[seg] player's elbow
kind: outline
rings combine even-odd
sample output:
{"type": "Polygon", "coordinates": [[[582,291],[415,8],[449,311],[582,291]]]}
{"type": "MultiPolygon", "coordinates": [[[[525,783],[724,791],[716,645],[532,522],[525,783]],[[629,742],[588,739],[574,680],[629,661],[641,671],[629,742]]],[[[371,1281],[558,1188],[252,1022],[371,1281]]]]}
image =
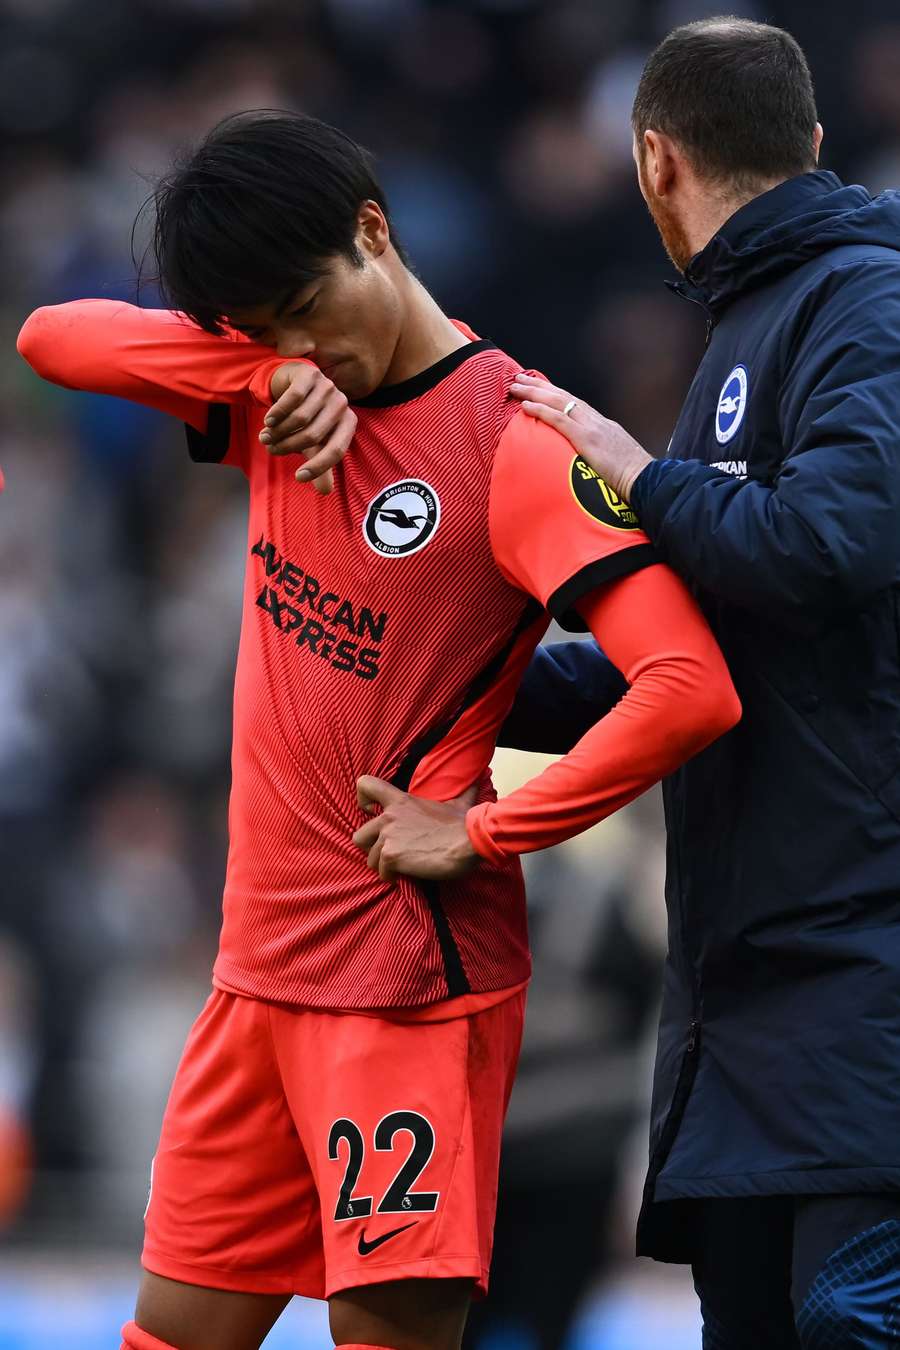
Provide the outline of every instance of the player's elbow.
{"type": "Polygon", "coordinates": [[[667,715],[667,773],[681,765],[733,728],[741,718],[742,708],[723,658],[717,653],[705,653],[702,657],[681,655],[670,663],[667,682],[670,694],[667,715]]]}
{"type": "Polygon", "coordinates": [[[629,694],[620,706],[624,709],[635,690],[642,684],[657,710],[654,743],[645,746],[649,770],[656,779],[673,772],[733,728],[741,718],[742,708],[724,660],[718,650],[707,649],[701,652],[681,652],[658,659],[636,679],[629,694]]]}
{"type": "Polygon", "coordinates": [[[743,710],[740,699],[729,675],[726,670],[715,700],[715,711],[711,714],[709,726],[712,732],[712,739],[716,739],[732,729],[740,722],[743,710]]]}
{"type": "Polygon", "coordinates": [[[690,754],[695,754],[728,732],[740,721],[742,714],[742,705],[723,659],[717,669],[707,671],[702,680],[696,687],[694,695],[687,707],[688,721],[687,734],[691,744],[690,754]]]}
{"type": "Polygon", "coordinates": [[[57,376],[53,360],[53,352],[57,345],[54,339],[54,331],[56,327],[55,307],[47,306],[35,310],[26,320],[19,333],[17,341],[17,351],[36,373],[46,379],[54,381],[57,376]]]}
{"type": "Polygon", "coordinates": [[[34,371],[47,381],[70,388],[78,388],[88,369],[91,346],[83,326],[79,324],[76,303],[41,307],[32,313],[22,327],[17,340],[17,350],[34,371]]]}

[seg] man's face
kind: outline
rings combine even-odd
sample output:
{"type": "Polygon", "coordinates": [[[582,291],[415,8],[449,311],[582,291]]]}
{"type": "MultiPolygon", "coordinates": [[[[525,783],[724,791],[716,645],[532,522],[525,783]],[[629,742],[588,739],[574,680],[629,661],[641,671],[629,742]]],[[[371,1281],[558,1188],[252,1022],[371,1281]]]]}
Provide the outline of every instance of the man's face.
{"type": "Polygon", "coordinates": [[[397,347],[401,328],[401,302],[387,268],[364,250],[361,267],[341,255],[324,260],[323,275],[282,300],[236,311],[227,317],[230,324],[258,342],[276,348],[280,356],[312,359],[351,401],[366,397],[383,383],[397,347]]]}
{"type": "Polygon", "coordinates": [[[647,147],[634,141],[633,146],[633,157],[636,165],[640,190],[660,235],[664,247],[671,261],[680,272],[684,273],[693,254],[673,200],[673,194],[661,197],[654,191],[647,163],[647,147]]]}

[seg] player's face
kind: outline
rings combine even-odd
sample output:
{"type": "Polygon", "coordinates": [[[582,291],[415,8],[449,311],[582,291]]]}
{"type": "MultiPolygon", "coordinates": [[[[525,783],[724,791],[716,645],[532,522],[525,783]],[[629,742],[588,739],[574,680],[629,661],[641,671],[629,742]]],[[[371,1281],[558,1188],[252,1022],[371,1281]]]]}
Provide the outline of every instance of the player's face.
{"type": "Polygon", "coordinates": [[[402,303],[396,280],[396,256],[389,247],[389,234],[382,214],[373,202],[361,209],[357,243],[363,260],[361,266],[340,255],[325,260],[322,276],[282,300],[237,311],[228,316],[231,324],[258,342],[275,347],[281,356],[312,359],[350,400],[366,397],[384,382],[397,348],[402,326],[402,303]]]}

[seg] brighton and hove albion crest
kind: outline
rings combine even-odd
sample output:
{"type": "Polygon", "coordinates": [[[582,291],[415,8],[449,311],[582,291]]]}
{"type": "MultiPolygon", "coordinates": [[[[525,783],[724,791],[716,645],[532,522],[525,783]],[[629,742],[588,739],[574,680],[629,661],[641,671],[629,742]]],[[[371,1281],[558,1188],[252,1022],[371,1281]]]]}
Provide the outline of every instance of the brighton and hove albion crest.
{"type": "Polygon", "coordinates": [[[369,504],[363,524],[363,535],[368,545],[375,551],[385,556],[402,556],[415,553],[426,545],[436,532],[440,519],[440,504],[436,490],[420,480],[401,480],[382,490],[369,504]]]}
{"type": "Polygon", "coordinates": [[[743,421],[747,404],[749,384],[747,368],[738,364],[730,373],[722,387],[717,405],[715,425],[716,438],[720,444],[726,444],[735,436],[743,421]]]}

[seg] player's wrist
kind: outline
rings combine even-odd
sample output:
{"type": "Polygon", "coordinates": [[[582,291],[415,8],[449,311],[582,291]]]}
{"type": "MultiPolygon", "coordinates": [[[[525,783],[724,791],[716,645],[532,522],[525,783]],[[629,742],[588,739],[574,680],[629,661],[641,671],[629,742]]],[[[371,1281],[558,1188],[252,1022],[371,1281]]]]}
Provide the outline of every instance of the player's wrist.
{"type": "Polygon", "coordinates": [[[272,363],[266,366],[268,393],[270,402],[276,402],[289,388],[297,371],[307,366],[317,369],[311,362],[297,359],[286,360],[282,358],[273,358],[272,363]]]}
{"type": "Polygon", "coordinates": [[[454,848],[454,863],[462,868],[469,868],[480,860],[480,856],[474,846],[468,832],[468,828],[464,819],[462,823],[463,827],[459,832],[459,836],[454,848]]]}
{"type": "Polygon", "coordinates": [[[479,860],[486,861],[498,866],[505,862],[506,856],[493,841],[489,826],[490,811],[494,803],[486,802],[470,807],[465,816],[466,835],[472,851],[472,857],[479,860]]]}

